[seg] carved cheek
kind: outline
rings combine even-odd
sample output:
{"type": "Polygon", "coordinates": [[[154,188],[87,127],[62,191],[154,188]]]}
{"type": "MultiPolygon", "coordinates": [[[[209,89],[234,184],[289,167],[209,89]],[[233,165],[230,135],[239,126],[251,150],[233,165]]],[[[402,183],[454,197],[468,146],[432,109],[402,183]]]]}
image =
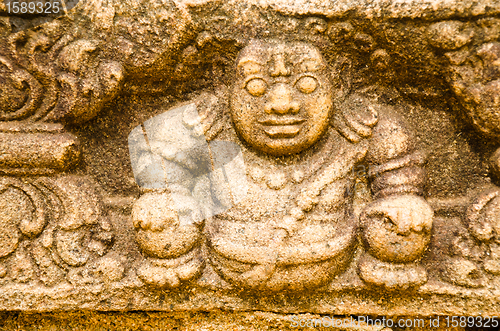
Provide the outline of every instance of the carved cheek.
{"type": "Polygon", "coordinates": [[[318,91],[318,93],[310,96],[308,96],[303,99],[303,104],[309,118],[310,126],[321,127],[326,127],[332,106],[332,99],[330,94],[326,91],[318,91]]]}
{"type": "Polygon", "coordinates": [[[261,102],[254,97],[250,95],[244,90],[235,90],[232,96],[231,103],[231,113],[232,117],[237,129],[240,133],[244,133],[248,134],[251,130],[252,131],[255,124],[256,117],[261,107],[261,102]]]}

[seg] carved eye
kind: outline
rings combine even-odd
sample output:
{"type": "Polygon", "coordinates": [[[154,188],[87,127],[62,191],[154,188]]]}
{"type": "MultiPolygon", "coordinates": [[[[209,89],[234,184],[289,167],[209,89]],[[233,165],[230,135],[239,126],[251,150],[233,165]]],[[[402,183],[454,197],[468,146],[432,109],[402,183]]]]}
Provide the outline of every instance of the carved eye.
{"type": "Polygon", "coordinates": [[[245,87],[248,92],[252,95],[257,97],[263,95],[265,92],[267,88],[267,84],[264,80],[259,78],[255,78],[247,82],[247,83],[245,87]]]}
{"type": "Polygon", "coordinates": [[[316,79],[310,76],[304,76],[297,81],[296,86],[299,91],[303,93],[309,94],[315,91],[318,85],[318,83],[316,79]]]}

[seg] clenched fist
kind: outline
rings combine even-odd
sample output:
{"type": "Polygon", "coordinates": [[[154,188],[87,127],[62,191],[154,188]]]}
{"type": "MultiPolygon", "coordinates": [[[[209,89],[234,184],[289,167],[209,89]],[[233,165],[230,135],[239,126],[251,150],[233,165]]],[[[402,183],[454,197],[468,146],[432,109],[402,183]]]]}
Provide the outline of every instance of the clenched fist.
{"type": "MultiPolygon", "coordinates": [[[[170,193],[146,193],[139,198],[134,204],[132,212],[132,217],[134,225],[137,231],[136,236],[136,241],[143,252],[147,255],[157,258],[176,258],[189,252],[201,238],[199,226],[194,222],[181,222],[179,218],[179,214],[175,207],[172,199],[170,193]]],[[[194,207],[192,207],[188,216],[194,218],[200,218],[200,215],[194,215],[200,212],[194,207]]],[[[184,214],[182,209],[180,214],[184,214]]]]}
{"type": "Polygon", "coordinates": [[[391,196],[383,199],[377,200],[368,205],[361,215],[361,225],[363,229],[363,238],[368,252],[373,256],[382,261],[398,263],[406,263],[414,261],[420,258],[423,254],[430,240],[430,232],[432,227],[433,211],[424,198],[413,195],[401,195],[399,196],[391,196]]]}

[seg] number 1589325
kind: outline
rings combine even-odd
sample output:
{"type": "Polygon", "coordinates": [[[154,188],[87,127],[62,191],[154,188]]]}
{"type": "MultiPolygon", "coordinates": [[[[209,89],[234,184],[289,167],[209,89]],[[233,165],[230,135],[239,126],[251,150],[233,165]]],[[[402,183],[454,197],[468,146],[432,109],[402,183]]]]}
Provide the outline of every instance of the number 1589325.
{"type": "Polygon", "coordinates": [[[29,2],[7,2],[6,5],[8,14],[41,14],[39,15],[56,14],[61,11],[60,2],[56,1],[52,2],[41,2],[31,1],[29,2]]]}

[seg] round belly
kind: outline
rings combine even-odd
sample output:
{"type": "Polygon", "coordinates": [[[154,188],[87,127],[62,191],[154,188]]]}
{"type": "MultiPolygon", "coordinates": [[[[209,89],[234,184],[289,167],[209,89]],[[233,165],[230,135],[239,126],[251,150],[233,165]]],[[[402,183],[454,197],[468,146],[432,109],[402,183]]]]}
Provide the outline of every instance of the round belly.
{"type": "Polygon", "coordinates": [[[356,243],[357,221],[343,209],[327,215],[312,215],[292,225],[281,222],[282,216],[275,216],[271,219],[255,220],[239,220],[219,216],[211,220],[206,227],[211,262],[217,272],[228,281],[239,286],[250,289],[287,290],[297,291],[327,284],[333,277],[344,271],[348,264],[355,248],[356,243]]]}

